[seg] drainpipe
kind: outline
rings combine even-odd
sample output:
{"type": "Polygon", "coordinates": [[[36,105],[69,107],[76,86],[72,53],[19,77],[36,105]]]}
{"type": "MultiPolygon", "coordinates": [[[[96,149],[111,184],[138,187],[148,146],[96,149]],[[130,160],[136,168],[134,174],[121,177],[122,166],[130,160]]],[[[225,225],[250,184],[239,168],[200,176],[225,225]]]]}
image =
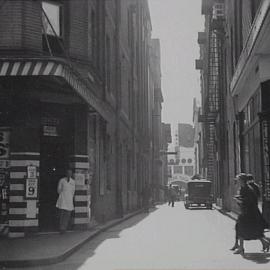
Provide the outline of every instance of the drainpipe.
{"type": "Polygon", "coordinates": [[[115,35],[116,41],[116,110],[115,125],[116,123],[115,132],[116,154],[116,213],[117,217],[123,217],[123,209],[122,188],[122,174],[121,165],[122,153],[121,149],[120,130],[120,121],[121,99],[121,59],[120,44],[120,40],[121,8],[121,0],[115,0],[116,6],[116,31],[115,35]]]}

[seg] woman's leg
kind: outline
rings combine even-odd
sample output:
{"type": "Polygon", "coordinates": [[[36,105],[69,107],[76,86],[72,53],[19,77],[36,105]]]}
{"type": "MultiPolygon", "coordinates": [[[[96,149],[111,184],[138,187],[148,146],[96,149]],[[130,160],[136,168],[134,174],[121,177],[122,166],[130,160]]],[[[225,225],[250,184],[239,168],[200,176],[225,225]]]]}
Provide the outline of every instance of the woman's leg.
{"type": "Polygon", "coordinates": [[[239,246],[238,240],[239,240],[236,232],[235,237],[235,241],[234,246],[230,249],[232,250],[236,250],[239,246]]]}
{"type": "Polygon", "coordinates": [[[263,237],[259,239],[261,241],[262,245],[262,251],[264,252],[268,252],[269,251],[270,243],[268,239],[264,237],[263,237]]]}
{"type": "Polygon", "coordinates": [[[240,237],[239,238],[239,245],[238,249],[233,253],[235,254],[239,254],[244,255],[244,239],[240,237]]]}
{"type": "Polygon", "coordinates": [[[238,240],[239,242],[237,231],[238,230],[237,226],[238,226],[236,222],[235,229],[235,241],[234,246],[230,249],[232,250],[236,250],[239,246],[238,240]]]}

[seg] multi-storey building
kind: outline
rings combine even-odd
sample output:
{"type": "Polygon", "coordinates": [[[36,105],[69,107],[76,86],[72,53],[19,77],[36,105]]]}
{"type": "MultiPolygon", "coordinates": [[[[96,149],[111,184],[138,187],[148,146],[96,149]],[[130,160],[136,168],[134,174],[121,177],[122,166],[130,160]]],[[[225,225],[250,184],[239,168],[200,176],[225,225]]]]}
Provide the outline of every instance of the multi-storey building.
{"type": "Polygon", "coordinates": [[[152,185],[154,189],[153,192],[154,197],[158,202],[161,198],[160,193],[160,187],[163,186],[163,156],[166,154],[161,152],[161,149],[163,149],[163,143],[162,138],[163,128],[161,120],[161,117],[163,98],[161,87],[161,71],[160,64],[161,60],[160,51],[160,43],[158,39],[151,39],[150,56],[150,89],[153,91],[149,91],[149,108],[152,108],[149,121],[152,125],[151,130],[152,128],[152,139],[153,137],[152,146],[152,154],[153,158],[152,171],[152,185]]]}
{"type": "MultiPolygon", "coordinates": [[[[162,123],[161,143],[161,150],[162,156],[161,154],[162,166],[162,178],[160,184],[160,186],[161,188],[167,185],[168,185],[168,181],[170,176],[168,172],[168,156],[172,155],[170,154],[172,153],[168,152],[168,147],[170,143],[172,143],[171,129],[171,125],[167,123],[162,123]]],[[[160,200],[165,200],[165,196],[164,191],[160,190],[160,200]]]]}
{"type": "MultiPolygon", "coordinates": [[[[228,58],[227,71],[227,83],[228,87],[227,100],[229,127],[230,164],[231,180],[235,172],[241,171],[252,173],[260,186],[262,191],[262,202],[263,212],[268,221],[270,220],[270,189],[269,139],[269,90],[270,80],[269,65],[270,41],[269,37],[270,5],[269,1],[261,0],[256,0],[252,1],[226,1],[226,16],[228,40],[226,46],[228,58]],[[236,13],[236,17],[231,15],[236,13]]],[[[230,183],[231,191],[235,192],[232,187],[234,184],[230,183]]],[[[235,208],[234,203],[231,207],[235,208]]]]}
{"type": "Polygon", "coordinates": [[[201,149],[201,159],[200,169],[203,173],[204,177],[213,182],[213,190],[214,196],[218,203],[222,203],[223,194],[222,191],[227,172],[224,170],[226,159],[225,143],[226,139],[224,132],[225,117],[224,112],[224,95],[222,79],[223,77],[222,61],[224,37],[224,0],[202,0],[202,14],[205,15],[205,31],[198,34],[198,42],[200,46],[200,59],[196,61],[196,69],[201,70],[201,91],[202,97],[201,114],[198,119],[202,124],[203,149],[201,149]]]}
{"type": "Polygon", "coordinates": [[[73,221],[74,227],[88,227],[93,219],[101,222],[136,208],[141,204],[140,196],[143,183],[149,180],[150,146],[148,99],[148,63],[151,32],[151,24],[147,0],[131,0],[33,1],[0,1],[0,133],[1,143],[0,148],[1,222],[3,231],[11,237],[23,236],[29,233],[56,230],[56,217],[55,204],[57,197],[56,186],[66,167],[72,167],[76,181],[75,206],[73,221]]]}
{"type": "Polygon", "coordinates": [[[175,137],[174,148],[176,153],[174,158],[169,158],[169,165],[168,163],[170,174],[173,179],[184,179],[182,180],[190,179],[195,173],[195,159],[194,136],[194,129],[192,125],[184,123],[179,123],[177,128],[175,137]]]}
{"type": "Polygon", "coordinates": [[[203,140],[202,127],[202,123],[198,121],[201,114],[201,108],[197,100],[194,97],[193,104],[193,115],[194,135],[194,165],[195,163],[194,170],[194,174],[201,175],[202,177],[205,176],[205,172],[203,166],[202,167],[203,161],[202,163],[203,149],[203,140]]]}
{"type": "MultiPolygon", "coordinates": [[[[262,195],[262,207],[263,213],[269,222],[270,203],[269,180],[269,127],[268,103],[269,97],[269,46],[270,42],[269,38],[270,4],[268,0],[259,0],[239,1],[235,0],[219,1],[202,1],[203,11],[206,15],[206,38],[203,42],[206,49],[209,45],[209,16],[213,17],[215,6],[222,4],[224,8],[220,13],[225,15],[218,23],[213,24],[218,27],[216,33],[220,43],[219,66],[219,107],[219,112],[215,120],[219,127],[216,134],[217,157],[223,172],[219,174],[221,180],[220,189],[220,194],[223,199],[225,208],[237,211],[237,206],[232,198],[237,193],[233,180],[236,174],[240,172],[252,173],[261,187],[262,195]]],[[[204,64],[210,61],[211,55],[206,53],[202,58],[204,64]]],[[[206,121],[205,117],[201,118],[206,121]]]]}

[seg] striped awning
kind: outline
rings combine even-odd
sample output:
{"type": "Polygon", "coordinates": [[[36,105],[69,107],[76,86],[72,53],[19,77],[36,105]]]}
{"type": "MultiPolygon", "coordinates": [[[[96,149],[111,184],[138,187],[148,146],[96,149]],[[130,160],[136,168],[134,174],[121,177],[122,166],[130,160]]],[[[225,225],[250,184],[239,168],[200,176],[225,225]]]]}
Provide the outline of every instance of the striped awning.
{"type": "Polygon", "coordinates": [[[18,76],[16,77],[25,76],[55,76],[60,77],[66,81],[83,99],[99,113],[101,114],[104,119],[109,120],[112,118],[112,112],[108,111],[101,100],[96,97],[91,90],[91,86],[69,65],[63,61],[58,60],[38,59],[16,59],[14,60],[0,59],[0,78],[3,77],[18,76]]]}

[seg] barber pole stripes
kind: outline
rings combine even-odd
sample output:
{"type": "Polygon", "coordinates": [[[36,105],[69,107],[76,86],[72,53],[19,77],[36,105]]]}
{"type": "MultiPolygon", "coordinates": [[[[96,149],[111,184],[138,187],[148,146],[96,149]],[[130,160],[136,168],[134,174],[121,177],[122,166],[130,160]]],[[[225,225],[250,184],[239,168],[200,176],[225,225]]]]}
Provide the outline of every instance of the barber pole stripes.
{"type": "Polygon", "coordinates": [[[9,229],[8,235],[10,238],[21,237],[25,236],[25,232],[33,229],[38,228],[38,214],[37,201],[35,200],[30,202],[25,199],[25,184],[27,173],[27,166],[32,165],[36,166],[39,172],[39,162],[40,154],[31,152],[10,152],[10,180],[9,203],[9,225],[8,223],[9,229]],[[30,219],[27,217],[29,214],[29,209],[35,212],[30,214],[34,217],[30,219]],[[29,203],[34,204],[34,207],[29,208],[29,203]]]}
{"type": "Polygon", "coordinates": [[[36,60],[29,61],[25,61],[21,60],[23,61],[0,61],[0,76],[50,76],[48,75],[57,76],[63,76],[63,64],[52,61],[43,61],[39,60],[35,61],[36,60]]]}
{"type": "MultiPolygon", "coordinates": [[[[75,176],[76,185],[75,196],[74,200],[75,202],[75,214],[74,223],[75,225],[86,226],[90,223],[90,198],[91,200],[90,194],[89,185],[85,183],[81,183],[77,181],[75,176]]],[[[87,155],[72,155],[74,156],[70,156],[70,160],[69,164],[74,170],[75,175],[78,174],[76,173],[83,174],[87,179],[88,175],[89,163],[87,155]]]]}

